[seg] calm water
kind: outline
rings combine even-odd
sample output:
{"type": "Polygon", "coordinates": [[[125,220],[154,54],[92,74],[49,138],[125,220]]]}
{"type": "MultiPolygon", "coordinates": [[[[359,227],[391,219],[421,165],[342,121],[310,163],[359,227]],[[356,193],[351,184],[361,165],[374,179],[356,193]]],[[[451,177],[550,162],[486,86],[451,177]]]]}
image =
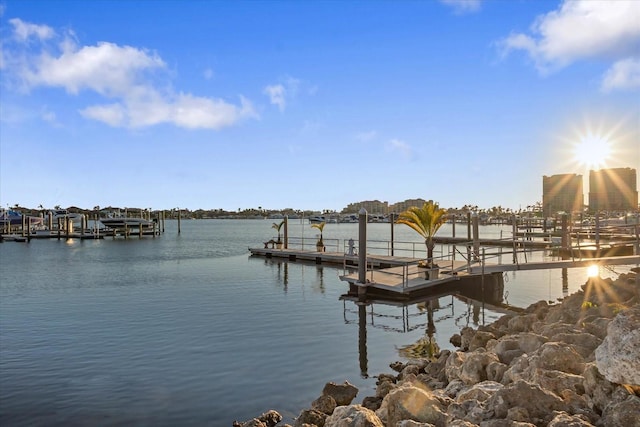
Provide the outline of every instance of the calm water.
{"type": "MultiPolygon", "coordinates": [[[[388,363],[400,359],[398,350],[425,335],[426,316],[417,304],[404,308],[380,303],[367,307],[366,325],[359,324],[358,309],[353,302],[339,300],[348,287],[338,279],[342,269],[250,257],[247,249],[273,237],[272,221],[201,220],[183,222],[179,236],[176,222],[167,222],[165,234],[158,238],[81,241],[36,240],[29,243],[0,243],[0,425],[196,425],[229,426],[235,420],[247,420],[269,409],[276,409],[289,421],[318,397],[326,381],[349,381],[361,389],[356,401],[375,392],[375,379],[368,376],[389,371],[388,363]]],[[[562,290],[561,270],[510,273],[505,276],[506,303],[522,307],[541,299],[552,300],[577,290],[587,276],[582,269],[568,270],[567,287],[562,290]]],[[[450,349],[449,337],[463,326],[495,320],[501,314],[487,309],[473,316],[473,305],[455,296],[439,297],[436,315],[436,338],[441,347],[450,349]]],[[[327,224],[324,238],[357,239],[357,224],[327,224]]],[[[369,224],[368,239],[390,239],[390,224],[369,224]]],[[[292,220],[289,235],[312,238],[317,231],[292,220]]],[[[420,242],[419,237],[405,227],[395,226],[395,240],[420,242]]],[[[480,231],[482,237],[498,236],[509,227],[487,226],[480,231]]],[[[438,234],[451,234],[448,224],[438,234]]]]}

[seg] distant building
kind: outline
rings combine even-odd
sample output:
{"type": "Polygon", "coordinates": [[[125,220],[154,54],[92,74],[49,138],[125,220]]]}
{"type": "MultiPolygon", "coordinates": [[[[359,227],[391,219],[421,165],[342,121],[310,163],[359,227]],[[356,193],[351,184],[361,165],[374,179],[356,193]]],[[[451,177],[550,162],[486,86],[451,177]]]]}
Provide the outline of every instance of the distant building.
{"type": "Polygon", "coordinates": [[[363,201],[349,204],[349,205],[341,211],[344,213],[357,213],[363,208],[370,214],[387,214],[389,207],[386,201],[382,202],[378,200],[371,201],[363,201]]]}
{"type": "Polygon", "coordinates": [[[637,176],[636,169],[628,168],[610,168],[612,169],[591,170],[589,176],[589,210],[593,212],[598,211],[633,211],[638,209],[638,201],[637,176]]]}
{"type": "Polygon", "coordinates": [[[422,207],[426,201],[420,198],[415,199],[408,199],[404,201],[395,203],[390,206],[390,212],[397,213],[401,213],[405,211],[411,207],[422,207]]]}
{"type": "Polygon", "coordinates": [[[584,204],[583,181],[582,175],[572,174],[559,174],[561,175],[543,176],[543,215],[547,217],[552,216],[558,212],[563,212],[570,213],[576,211],[582,211],[584,204]]]}

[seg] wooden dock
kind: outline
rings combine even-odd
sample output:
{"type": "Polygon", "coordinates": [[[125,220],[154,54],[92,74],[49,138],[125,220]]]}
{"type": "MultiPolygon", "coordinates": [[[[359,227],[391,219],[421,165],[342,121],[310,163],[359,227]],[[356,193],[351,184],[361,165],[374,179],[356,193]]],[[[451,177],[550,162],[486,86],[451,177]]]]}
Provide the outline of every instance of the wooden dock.
{"type": "Polygon", "coordinates": [[[324,252],[290,249],[262,248],[250,248],[251,255],[285,259],[291,261],[303,261],[341,266],[345,269],[345,274],[339,278],[348,283],[352,294],[366,294],[372,292],[397,298],[407,298],[424,291],[450,285],[454,282],[472,282],[480,284],[498,282],[496,275],[502,280],[502,273],[509,271],[519,271],[564,268],[582,268],[594,265],[640,265],[640,255],[606,257],[527,262],[503,263],[489,263],[478,260],[470,262],[466,260],[437,260],[438,268],[421,268],[417,263],[421,260],[417,258],[377,255],[367,255],[366,281],[361,283],[359,272],[355,271],[358,266],[359,259],[357,255],[348,255],[337,252],[324,252]]]}

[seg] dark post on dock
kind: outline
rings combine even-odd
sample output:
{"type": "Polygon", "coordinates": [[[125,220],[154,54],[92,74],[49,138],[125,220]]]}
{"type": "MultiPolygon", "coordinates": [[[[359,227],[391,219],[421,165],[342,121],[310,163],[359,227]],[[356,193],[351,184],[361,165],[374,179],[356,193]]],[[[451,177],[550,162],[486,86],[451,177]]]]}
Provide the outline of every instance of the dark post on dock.
{"type": "MultiPolygon", "coordinates": [[[[359,252],[358,277],[359,282],[364,284],[366,281],[366,272],[367,268],[366,263],[367,256],[366,255],[366,245],[367,223],[367,211],[362,207],[359,212],[359,246],[358,250],[359,252]]],[[[363,287],[359,289],[365,289],[363,287]]]]}
{"type": "Polygon", "coordinates": [[[396,217],[395,219],[396,214],[391,212],[390,217],[391,235],[390,248],[390,252],[391,256],[394,256],[394,228],[396,217]]]}
{"type": "Polygon", "coordinates": [[[288,249],[288,216],[287,214],[284,218],[284,249],[288,249]]]}

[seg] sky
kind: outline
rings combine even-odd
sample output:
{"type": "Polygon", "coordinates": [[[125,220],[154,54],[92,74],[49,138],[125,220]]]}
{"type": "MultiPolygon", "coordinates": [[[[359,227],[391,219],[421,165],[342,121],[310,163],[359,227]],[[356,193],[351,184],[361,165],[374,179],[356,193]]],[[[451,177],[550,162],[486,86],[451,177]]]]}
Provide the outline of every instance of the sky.
{"type": "Polygon", "coordinates": [[[522,209],[542,200],[542,175],[582,173],[588,193],[588,170],[609,167],[640,167],[640,1],[555,0],[289,1],[110,1],[0,1],[0,205],[50,208],[110,206],[161,209],[271,209],[340,210],[350,203],[374,199],[394,203],[411,198],[432,199],[445,208],[469,205],[522,209]]]}

